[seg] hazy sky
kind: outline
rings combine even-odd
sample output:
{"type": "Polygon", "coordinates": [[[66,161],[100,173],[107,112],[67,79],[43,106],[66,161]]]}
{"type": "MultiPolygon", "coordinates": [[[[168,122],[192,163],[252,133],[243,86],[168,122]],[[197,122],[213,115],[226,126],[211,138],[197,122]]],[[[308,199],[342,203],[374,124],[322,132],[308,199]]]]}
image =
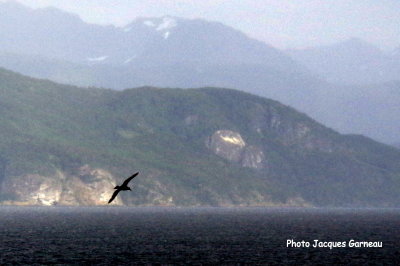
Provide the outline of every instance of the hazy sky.
{"type": "Polygon", "coordinates": [[[278,48],[306,47],[332,43],[352,37],[357,37],[377,45],[385,50],[400,46],[400,0],[229,0],[91,0],[18,0],[18,2],[35,8],[40,7],[53,6],[70,12],[79,14],[82,19],[90,23],[125,25],[137,17],[148,17],[168,15],[189,18],[202,18],[221,22],[244,32],[250,36],[264,41],[278,48]]]}

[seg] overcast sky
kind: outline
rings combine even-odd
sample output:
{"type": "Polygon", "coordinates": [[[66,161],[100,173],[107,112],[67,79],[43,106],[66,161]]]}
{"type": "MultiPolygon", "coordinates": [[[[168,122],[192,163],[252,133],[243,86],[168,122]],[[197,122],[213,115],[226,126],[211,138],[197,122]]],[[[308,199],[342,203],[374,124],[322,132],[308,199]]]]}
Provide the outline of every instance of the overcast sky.
{"type": "Polygon", "coordinates": [[[203,18],[209,20],[218,21],[240,30],[250,36],[266,42],[278,48],[300,48],[333,43],[353,37],[361,38],[384,49],[390,49],[400,46],[400,0],[229,0],[92,0],[19,0],[17,1],[34,8],[50,6],[56,7],[79,15],[84,21],[101,24],[112,24],[120,26],[127,24],[137,17],[157,17],[165,15],[177,16],[187,18],[203,18]]]}

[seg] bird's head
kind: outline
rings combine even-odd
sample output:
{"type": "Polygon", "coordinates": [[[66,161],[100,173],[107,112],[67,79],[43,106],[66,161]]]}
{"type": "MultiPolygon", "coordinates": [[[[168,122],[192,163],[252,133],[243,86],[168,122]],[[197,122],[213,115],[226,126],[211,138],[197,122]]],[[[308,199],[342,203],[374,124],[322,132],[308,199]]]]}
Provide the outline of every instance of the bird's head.
{"type": "Polygon", "coordinates": [[[128,187],[129,190],[132,190],[130,189],[132,188],[128,187]]]}

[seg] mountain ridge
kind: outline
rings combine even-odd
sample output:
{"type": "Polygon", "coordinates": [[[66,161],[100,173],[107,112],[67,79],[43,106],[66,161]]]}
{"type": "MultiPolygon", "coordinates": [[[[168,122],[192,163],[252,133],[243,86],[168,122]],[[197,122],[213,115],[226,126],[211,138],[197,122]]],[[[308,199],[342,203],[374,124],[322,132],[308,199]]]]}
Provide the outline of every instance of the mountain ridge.
{"type": "Polygon", "coordinates": [[[120,91],[91,88],[84,89],[26,77],[0,69],[0,90],[3,96],[0,100],[1,125],[0,196],[4,204],[65,205],[104,205],[113,186],[134,171],[141,171],[141,178],[135,179],[136,189],[131,193],[125,193],[116,204],[135,205],[199,206],[398,206],[400,199],[397,192],[400,185],[400,151],[364,137],[341,135],[291,108],[272,100],[230,89],[205,88],[197,89],[165,89],[145,87],[120,91]]]}
{"type": "Polygon", "coordinates": [[[303,49],[295,49],[287,50],[287,54],[291,55],[293,59],[303,64],[315,73],[319,73],[322,77],[333,83],[352,85],[368,85],[389,82],[398,80],[398,74],[400,71],[400,63],[396,60],[394,51],[393,53],[385,52],[367,42],[357,38],[352,38],[347,40],[329,45],[314,47],[303,49]]]}
{"type": "MultiPolygon", "coordinates": [[[[327,82],[321,72],[339,71],[342,78],[348,78],[352,76],[365,83],[388,80],[380,74],[382,59],[378,54],[378,63],[369,64],[367,68],[361,71],[364,75],[351,75],[360,65],[357,60],[350,60],[350,66],[328,63],[325,70],[317,65],[333,56],[322,56],[313,72],[302,64],[269,45],[253,39],[238,31],[220,23],[169,17],[137,19],[124,27],[104,26],[86,23],[69,14],[58,13],[56,20],[52,18],[54,10],[34,10],[16,4],[15,9],[23,8],[24,15],[14,15],[13,19],[7,18],[12,12],[4,12],[8,15],[0,17],[0,66],[37,78],[47,78],[61,83],[118,89],[145,86],[190,88],[205,87],[220,87],[235,88],[282,102],[304,112],[321,122],[343,133],[354,133],[363,134],[386,143],[398,143],[398,117],[400,117],[396,95],[389,91],[386,84],[362,85],[338,85],[327,82]],[[350,118],[358,116],[357,123],[350,118]]],[[[357,48],[364,42],[353,39],[353,46],[357,48]]],[[[390,75],[396,77],[399,71],[390,67],[390,75]]],[[[358,56],[360,60],[369,56],[358,56]]],[[[341,58],[337,55],[333,61],[341,58]]],[[[389,64],[397,64],[395,60],[389,64]]]]}

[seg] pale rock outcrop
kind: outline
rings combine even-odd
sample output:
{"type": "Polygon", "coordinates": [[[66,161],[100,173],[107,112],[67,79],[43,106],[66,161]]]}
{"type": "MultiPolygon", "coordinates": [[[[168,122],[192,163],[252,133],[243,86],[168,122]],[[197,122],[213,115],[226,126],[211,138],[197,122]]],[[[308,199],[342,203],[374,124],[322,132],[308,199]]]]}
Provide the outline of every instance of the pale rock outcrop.
{"type": "MultiPolygon", "coordinates": [[[[3,192],[14,196],[15,199],[14,204],[34,205],[68,205],[72,206],[77,205],[103,205],[107,204],[113,193],[116,184],[115,179],[109,172],[102,169],[93,169],[87,165],[79,168],[76,174],[67,176],[63,172],[58,171],[52,176],[44,176],[36,174],[28,174],[23,176],[10,178],[3,183],[3,192]]],[[[124,204],[118,196],[111,204],[116,205],[124,204]]]]}
{"type": "Polygon", "coordinates": [[[309,202],[305,201],[302,197],[298,196],[296,197],[289,198],[286,200],[286,204],[283,205],[287,206],[304,207],[312,207],[312,206],[309,202]]]}
{"type": "Polygon", "coordinates": [[[190,126],[195,124],[198,120],[198,116],[196,115],[190,115],[186,117],[185,116],[184,122],[186,126],[190,126]]]}
{"type": "Polygon", "coordinates": [[[259,169],[264,167],[265,161],[265,157],[263,152],[260,148],[253,146],[248,146],[244,151],[242,161],[242,166],[247,167],[259,169]]]}
{"type": "Polygon", "coordinates": [[[166,206],[174,206],[174,199],[170,192],[163,184],[158,181],[153,181],[151,185],[151,188],[148,189],[146,198],[150,203],[151,201],[151,205],[166,206]]]}
{"type": "Polygon", "coordinates": [[[237,162],[241,161],[241,156],[246,144],[239,133],[233,131],[227,130],[218,130],[210,137],[207,143],[207,147],[211,149],[215,154],[230,161],[237,162]]]}
{"type": "Polygon", "coordinates": [[[236,163],[240,163],[244,167],[249,167],[259,169],[263,168],[265,164],[265,157],[264,153],[261,148],[255,146],[247,145],[240,134],[236,132],[229,130],[218,130],[211,136],[210,136],[206,142],[206,146],[210,149],[217,155],[223,158],[236,163]]]}
{"type": "Polygon", "coordinates": [[[18,202],[22,202],[29,205],[55,205],[60,200],[62,192],[62,172],[57,171],[55,175],[51,177],[47,176],[42,176],[38,174],[28,174],[24,176],[7,180],[3,185],[3,189],[9,194],[13,194],[16,198],[18,202]]]}
{"type": "MultiPolygon", "coordinates": [[[[65,205],[105,205],[111,197],[114,191],[113,189],[116,184],[114,177],[109,172],[102,169],[93,169],[86,164],[78,169],[77,176],[73,176],[66,181],[64,187],[64,191],[61,198],[60,204],[65,205]]],[[[118,197],[110,204],[117,205],[122,205],[122,200],[118,197]]]]}

